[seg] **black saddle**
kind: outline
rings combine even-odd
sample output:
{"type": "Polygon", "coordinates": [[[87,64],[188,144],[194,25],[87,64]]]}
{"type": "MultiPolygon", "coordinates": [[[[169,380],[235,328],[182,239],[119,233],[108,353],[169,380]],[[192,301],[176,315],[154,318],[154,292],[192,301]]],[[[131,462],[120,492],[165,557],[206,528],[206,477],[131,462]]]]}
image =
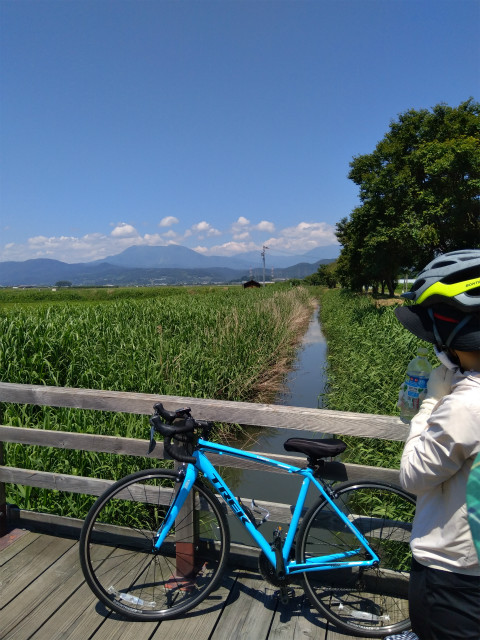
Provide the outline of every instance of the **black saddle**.
{"type": "Polygon", "coordinates": [[[342,440],[332,438],[320,439],[294,438],[289,439],[283,444],[286,451],[303,453],[312,459],[320,459],[330,457],[334,457],[344,452],[347,446],[342,440]]]}

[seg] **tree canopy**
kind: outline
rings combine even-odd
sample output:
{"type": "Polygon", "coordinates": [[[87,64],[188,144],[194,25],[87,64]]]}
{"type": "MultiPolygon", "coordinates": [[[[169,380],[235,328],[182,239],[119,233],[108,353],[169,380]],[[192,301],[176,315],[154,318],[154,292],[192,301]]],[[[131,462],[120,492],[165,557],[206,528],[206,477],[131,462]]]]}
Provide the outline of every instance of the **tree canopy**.
{"type": "Polygon", "coordinates": [[[342,285],[355,289],[365,285],[386,284],[392,296],[398,275],[404,269],[422,267],[438,253],[465,248],[476,248],[480,246],[480,104],[470,99],[456,107],[439,104],[431,110],[409,110],[391,122],[389,130],[372,153],[355,157],[350,164],[349,178],[359,186],[361,204],[353,210],[349,218],[343,218],[337,225],[336,235],[343,247],[338,262],[338,275],[342,285]]]}
{"type": "Polygon", "coordinates": [[[336,264],[337,263],[333,262],[329,264],[322,264],[318,266],[317,272],[307,276],[304,279],[304,283],[315,286],[325,286],[329,288],[335,288],[337,283],[336,270],[336,264]]]}

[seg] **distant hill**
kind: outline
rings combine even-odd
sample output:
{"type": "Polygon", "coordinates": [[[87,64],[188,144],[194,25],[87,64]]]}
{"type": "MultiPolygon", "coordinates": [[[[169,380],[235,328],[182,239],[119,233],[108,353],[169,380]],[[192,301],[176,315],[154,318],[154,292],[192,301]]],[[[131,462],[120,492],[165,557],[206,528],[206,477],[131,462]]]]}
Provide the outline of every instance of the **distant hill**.
{"type": "Polygon", "coordinates": [[[177,245],[170,245],[166,246],[133,246],[128,248],[119,254],[108,257],[101,261],[96,261],[96,263],[106,262],[110,264],[123,267],[138,268],[172,268],[191,269],[217,267],[225,267],[243,269],[249,266],[248,262],[236,259],[236,257],[227,258],[219,256],[208,257],[188,248],[177,245]]]}
{"type": "MultiPolygon", "coordinates": [[[[62,280],[70,282],[74,285],[95,286],[120,285],[201,284],[238,282],[250,279],[250,270],[253,266],[252,276],[258,279],[262,279],[262,270],[259,265],[260,261],[253,262],[241,257],[204,256],[188,248],[175,245],[164,247],[131,247],[116,256],[100,261],[70,264],[50,259],[34,259],[21,262],[0,262],[0,286],[52,286],[57,282],[62,280]]],[[[272,267],[275,279],[302,278],[316,271],[319,264],[331,262],[331,258],[319,260],[311,263],[303,257],[296,255],[285,261],[287,266],[275,266],[274,257],[268,257],[266,272],[266,279],[270,279],[272,267]],[[296,258],[296,264],[287,264],[296,258]]]]}
{"type": "MultiPolygon", "coordinates": [[[[166,246],[131,246],[120,253],[95,262],[97,264],[104,262],[123,267],[144,268],[186,268],[191,269],[217,267],[226,267],[236,269],[241,269],[255,267],[262,263],[260,251],[253,251],[233,256],[205,256],[191,249],[178,245],[170,245],[166,246]]],[[[278,255],[273,252],[267,251],[266,262],[269,268],[286,268],[302,262],[313,263],[327,259],[337,259],[340,248],[338,244],[326,247],[320,247],[310,251],[303,255],[278,255]]]]}

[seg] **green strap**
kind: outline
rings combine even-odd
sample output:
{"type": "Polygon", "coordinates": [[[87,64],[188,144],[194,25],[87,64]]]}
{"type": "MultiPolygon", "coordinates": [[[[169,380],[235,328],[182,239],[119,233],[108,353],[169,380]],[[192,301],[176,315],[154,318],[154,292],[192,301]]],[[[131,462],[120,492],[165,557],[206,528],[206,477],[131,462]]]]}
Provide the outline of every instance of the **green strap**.
{"type": "Polygon", "coordinates": [[[479,559],[480,561],[480,452],[475,459],[469,477],[467,484],[467,495],[466,497],[468,513],[468,518],[472,534],[472,535],[479,559]]]}

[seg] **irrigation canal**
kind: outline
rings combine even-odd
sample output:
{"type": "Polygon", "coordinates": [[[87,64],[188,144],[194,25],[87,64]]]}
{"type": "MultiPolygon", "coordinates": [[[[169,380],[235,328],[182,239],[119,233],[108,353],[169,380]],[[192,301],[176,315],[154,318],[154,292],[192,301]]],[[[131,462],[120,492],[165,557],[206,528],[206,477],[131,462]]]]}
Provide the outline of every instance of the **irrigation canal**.
{"type": "MultiPolygon", "coordinates": [[[[317,308],[311,318],[306,334],[303,338],[291,371],[287,375],[283,386],[276,399],[275,404],[314,408],[322,408],[322,395],[325,389],[327,349],[326,341],[321,329],[317,308]]],[[[230,470],[229,483],[237,495],[250,499],[295,503],[301,483],[288,474],[268,473],[253,471],[230,470]]],[[[297,429],[266,429],[249,432],[250,440],[234,442],[231,446],[267,453],[285,453],[283,443],[290,437],[312,437],[312,432],[303,432],[297,429]]],[[[234,539],[236,527],[230,520],[231,531],[234,539]]],[[[250,500],[244,500],[245,504],[250,508],[250,500]]],[[[270,525],[264,525],[267,530],[270,525]]]]}

